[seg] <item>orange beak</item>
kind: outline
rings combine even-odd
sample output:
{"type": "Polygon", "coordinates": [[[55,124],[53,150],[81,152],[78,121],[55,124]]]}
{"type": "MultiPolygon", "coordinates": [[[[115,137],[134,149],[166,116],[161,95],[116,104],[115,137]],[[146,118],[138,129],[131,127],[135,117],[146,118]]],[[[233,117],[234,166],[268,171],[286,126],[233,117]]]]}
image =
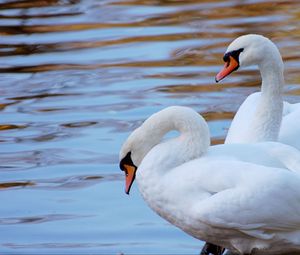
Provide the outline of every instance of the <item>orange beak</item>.
{"type": "Polygon", "coordinates": [[[226,62],[222,70],[217,74],[215,78],[216,82],[218,82],[223,79],[227,76],[234,71],[238,69],[239,65],[238,61],[233,57],[231,56],[229,56],[229,61],[226,62]]]}
{"type": "Polygon", "coordinates": [[[125,190],[126,194],[129,194],[130,190],[135,178],[136,171],[136,167],[126,164],[124,164],[125,174],[125,190]]]}

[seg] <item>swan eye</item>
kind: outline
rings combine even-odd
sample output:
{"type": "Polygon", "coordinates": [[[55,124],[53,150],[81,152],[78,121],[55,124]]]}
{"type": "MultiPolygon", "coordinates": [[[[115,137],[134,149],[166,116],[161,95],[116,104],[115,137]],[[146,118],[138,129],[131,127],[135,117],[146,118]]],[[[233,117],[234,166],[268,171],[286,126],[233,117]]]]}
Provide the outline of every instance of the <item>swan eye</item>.
{"type": "Polygon", "coordinates": [[[225,62],[229,62],[230,60],[229,55],[230,57],[231,52],[226,53],[223,57],[223,61],[225,62]]]}
{"type": "Polygon", "coordinates": [[[229,66],[230,63],[230,56],[233,57],[239,64],[239,57],[240,53],[244,51],[244,48],[240,48],[240,49],[228,52],[223,56],[223,61],[227,63],[228,63],[229,66]]]}
{"type": "Polygon", "coordinates": [[[231,56],[237,61],[239,62],[239,57],[240,53],[244,51],[244,48],[240,48],[239,50],[232,51],[232,52],[231,56]]]}
{"type": "Polygon", "coordinates": [[[127,170],[125,166],[125,165],[129,166],[133,166],[133,167],[137,168],[134,164],[131,158],[131,152],[128,152],[124,158],[120,161],[119,166],[122,171],[126,171],[125,172],[127,176],[127,170]]]}

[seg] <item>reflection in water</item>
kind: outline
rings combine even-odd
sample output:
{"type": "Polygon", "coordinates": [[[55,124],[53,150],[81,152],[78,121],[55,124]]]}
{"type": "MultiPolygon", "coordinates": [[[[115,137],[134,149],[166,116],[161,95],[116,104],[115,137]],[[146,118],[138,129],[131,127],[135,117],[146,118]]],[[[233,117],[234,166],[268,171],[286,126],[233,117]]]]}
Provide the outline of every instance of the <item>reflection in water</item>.
{"type": "Polygon", "coordinates": [[[128,134],[152,113],[170,105],[185,105],[193,107],[206,118],[210,126],[213,144],[223,143],[227,129],[239,105],[248,94],[260,89],[260,76],[255,68],[238,72],[220,84],[215,84],[214,77],[223,64],[222,56],[229,42],[240,35],[248,33],[259,33],[271,38],[279,47],[285,61],[286,95],[288,101],[300,101],[299,76],[299,31],[300,1],[248,0],[239,1],[167,0],[72,0],[16,1],[3,0],[0,4],[0,75],[1,79],[0,94],[0,151],[0,197],[3,207],[0,212],[0,231],[7,234],[0,236],[0,251],[7,253],[21,252],[36,254],[57,252],[62,253],[73,253],[76,249],[83,254],[91,253],[112,254],[122,253],[197,254],[202,244],[168,225],[148,209],[139,196],[135,186],[129,200],[124,194],[123,176],[118,167],[118,152],[122,142],[128,134]]]}
{"type": "Polygon", "coordinates": [[[26,224],[37,224],[51,221],[64,220],[74,219],[79,218],[84,216],[67,215],[53,214],[52,215],[48,215],[36,216],[20,218],[6,218],[0,219],[0,224],[3,225],[26,224]]]}
{"type": "Polygon", "coordinates": [[[4,183],[0,183],[0,189],[4,189],[16,187],[22,187],[31,186],[35,185],[35,183],[31,181],[22,181],[18,182],[12,182],[4,183]]]}
{"type": "Polygon", "coordinates": [[[22,125],[6,124],[1,124],[0,127],[0,131],[2,130],[17,129],[21,129],[26,128],[26,125],[22,125]]]}

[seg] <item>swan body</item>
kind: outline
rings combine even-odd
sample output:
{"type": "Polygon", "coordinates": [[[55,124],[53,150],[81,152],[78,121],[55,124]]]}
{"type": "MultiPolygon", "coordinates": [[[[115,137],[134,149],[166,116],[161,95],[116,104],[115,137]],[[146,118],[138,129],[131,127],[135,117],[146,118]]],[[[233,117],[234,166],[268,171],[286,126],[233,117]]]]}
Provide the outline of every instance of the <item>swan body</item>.
{"type": "Polygon", "coordinates": [[[230,44],[224,56],[225,66],[216,77],[216,81],[219,81],[240,67],[255,65],[259,67],[262,79],[261,91],[250,95],[243,103],[238,110],[233,120],[228,132],[225,143],[247,143],[267,141],[277,141],[288,144],[300,149],[300,139],[298,139],[300,132],[300,103],[294,104],[283,102],[282,93],[284,82],[282,58],[278,49],[269,39],[260,35],[248,34],[237,38],[230,44]]]}
{"type": "Polygon", "coordinates": [[[253,144],[226,144],[214,146],[210,146],[209,130],[206,122],[200,115],[191,109],[186,107],[172,106],[154,114],[130,135],[123,145],[120,152],[120,168],[125,171],[126,181],[126,192],[128,194],[132,183],[136,179],[141,193],[144,199],[151,208],[162,217],[192,236],[199,239],[224,247],[240,254],[278,254],[300,251],[300,183],[299,166],[300,152],[293,147],[275,142],[268,142],[253,144]],[[164,135],[172,130],[178,130],[180,136],[161,142],[164,135]]]}

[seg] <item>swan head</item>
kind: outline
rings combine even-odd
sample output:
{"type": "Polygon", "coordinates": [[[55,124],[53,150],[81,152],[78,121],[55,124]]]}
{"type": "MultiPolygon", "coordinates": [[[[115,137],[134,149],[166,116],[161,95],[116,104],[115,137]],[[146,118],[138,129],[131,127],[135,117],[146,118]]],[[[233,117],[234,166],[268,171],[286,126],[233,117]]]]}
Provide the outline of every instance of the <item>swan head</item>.
{"type": "MultiPolygon", "coordinates": [[[[182,163],[196,158],[206,152],[210,144],[210,137],[208,125],[202,116],[192,109],[188,107],[178,106],[170,106],[152,115],[138,128],[132,132],[124,143],[120,151],[119,157],[120,163],[120,169],[125,172],[125,191],[128,195],[135,178],[137,169],[141,164],[146,155],[157,145],[161,142],[165,135],[170,131],[178,131],[180,135],[176,137],[176,141],[180,142],[178,148],[181,148],[181,159],[182,163]]],[[[174,141],[175,138],[169,140],[174,141]]]]}
{"type": "Polygon", "coordinates": [[[152,147],[148,148],[150,143],[145,139],[147,138],[143,133],[140,127],[133,131],[126,141],[123,145],[121,149],[119,157],[120,161],[119,166],[121,170],[125,172],[125,191],[128,195],[135,178],[136,172],[140,164],[147,153],[152,147]]]}
{"type": "Polygon", "coordinates": [[[119,165],[121,170],[125,172],[126,183],[125,190],[126,194],[129,194],[129,192],[134,181],[136,173],[137,167],[133,162],[131,156],[131,151],[129,151],[126,155],[126,156],[122,158],[119,165]]]}
{"type": "Polygon", "coordinates": [[[237,38],[229,45],[223,57],[225,64],[223,68],[216,76],[215,80],[218,82],[223,79],[227,76],[241,67],[256,65],[260,66],[264,63],[271,59],[277,61],[282,62],[280,54],[278,49],[272,41],[265,37],[261,35],[253,34],[247,34],[249,35],[244,35],[237,38]]]}

